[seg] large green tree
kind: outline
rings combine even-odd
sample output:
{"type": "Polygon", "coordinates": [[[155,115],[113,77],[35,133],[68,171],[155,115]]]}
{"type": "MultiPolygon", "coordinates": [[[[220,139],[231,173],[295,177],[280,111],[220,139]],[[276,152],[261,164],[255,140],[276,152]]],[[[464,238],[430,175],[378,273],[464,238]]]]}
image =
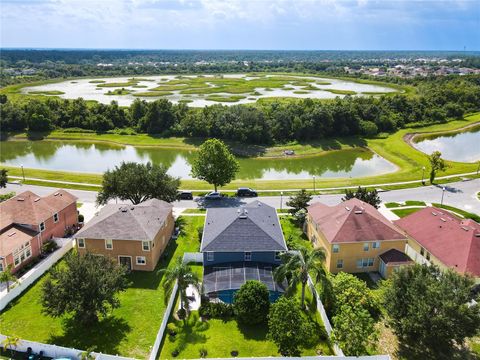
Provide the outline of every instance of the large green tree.
{"type": "Polygon", "coordinates": [[[434,151],[431,155],[427,156],[430,164],[430,183],[434,184],[433,183],[435,179],[436,175],[438,171],[443,171],[447,168],[447,164],[445,162],[441,157],[442,155],[440,151],[434,151]]]}
{"type": "Polygon", "coordinates": [[[304,188],[292,196],[290,198],[285,204],[290,207],[289,213],[295,216],[297,221],[301,223],[305,218],[305,217],[309,203],[312,199],[311,193],[310,195],[304,188]]]}
{"type": "Polygon", "coordinates": [[[224,143],[217,139],[209,139],[203,143],[200,147],[197,155],[193,162],[192,166],[191,175],[196,178],[206,181],[214,186],[216,192],[218,187],[219,186],[224,186],[233,180],[239,169],[239,164],[235,157],[224,143]]]}
{"type": "Polygon", "coordinates": [[[183,263],[182,259],[178,258],[174,265],[165,269],[162,269],[158,271],[159,274],[163,274],[165,277],[163,281],[163,285],[165,289],[167,294],[170,294],[176,281],[178,285],[178,290],[180,297],[180,302],[181,308],[188,314],[189,306],[189,299],[187,296],[187,287],[192,286],[198,290],[200,290],[200,280],[198,276],[192,269],[188,264],[183,263]]]}
{"type": "Polygon", "coordinates": [[[249,280],[243,284],[239,290],[235,293],[233,305],[235,315],[241,323],[253,325],[265,322],[267,317],[270,305],[269,296],[269,292],[265,284],[261,282],[253,280],[249,280]]]}
{"type": "Polygon", "coordinates": [[[296,300],[283,296],[270,307],[270,311],[268,315],[268,338],[272,340],[277,346],[281,355],[288,357],[295,356],[300,356],[300,348],[311,336],[312,327],[307,323],[302,315],[301,308],[296,300]]]}
{"type": "Polygon", "coordinates": [[[177,195],[178,189],[180,183],[179,178],[175,178],[167,174],[167,168],[162,165],[157,165],[149,163],[144,164],[131,162],[122,162],[121,166],[116,166],[113,170],[109,170],[103,174],[102,188],[96,197],[99,204],[105,204],[111,199],[118,198],[122,200],[129,200],[135,205],[152,198],[156,198],[169,202],[175,201],[177,195]]]}
{"type": "MultiPolygon", "coordinates": [[[[452,270],[442,271],[436,266],[417,265],[405,267],[393,274],[390,285],[385,289],[385,306],[389,324],[399,339],[401,346],[406,358],[440,359],[450,359],[453,350],[459,345],[463,345],[465,338],[478,334],[480,328],[480,306],[471,301],[476,299],[472,291],[474,283],[473,278],[458,274],[452,270]]],[[[476,295],[477,303],[480,297],[476,295]]]]}
{"type": "Polygon", "coordinates": [[[302,309],[304,308],[305,298],[305,292],[309,275],[313,275],[315,283],[323,283],[327,281],[327,274],[324,266],[325,258],[325,252],[320,248],[311,250],[304,247],[298,247],[297,251],[287,252],[281,255],[282,264],[274,270],[274,279],[279,282],[288,281],[290,290],[294,290],[299,283],[302,287],[301,302],[302,309]]]}
{"type": "Polygon", "coordinates": [[[381,202],[381,200],[376,189],[368,190],[367,188],[363,188],[359,186],[356,191],[348,189],[345,190],[345,197],[342,198],[342,201],[346,201],[351,199],[356,198],[360,200],[373,206],[378,209],[381,202]]]}
{"type": "Polygon", "coordinates": [[[1,169],[0,172],[0,188],[5,188],[7,184],[8,180],[8,170],[4,169],[1,169]]]}
{"type": "Polygon", "coordinates": [[[97,322],[99,315],[106,316],[110,309],[119,307],[120,303],[117,297],[118,293],[125,290],[129,284],[127,277],[127,269],[108,257],[92,255],[88,253],[83,256],[70,252],[65,258],[65,263],[60,266],[54,266],[42,286],[41,302],[43,306],[43,312],[54,317],[59,317],[65,314],[73,313],[78,322],[86,325],[97,322]]]}

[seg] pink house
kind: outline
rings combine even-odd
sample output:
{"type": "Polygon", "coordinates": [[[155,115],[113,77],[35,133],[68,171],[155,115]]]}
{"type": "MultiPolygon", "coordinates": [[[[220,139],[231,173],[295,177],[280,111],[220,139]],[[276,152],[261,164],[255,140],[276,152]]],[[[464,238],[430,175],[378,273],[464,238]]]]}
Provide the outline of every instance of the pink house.
{"type": "Polygon", "coordinates": [[[42,198],[30,191],[26,191],[0,204],[0,271],[4,270],[8,265],[12,264],[14,273],[41,253],[41,249],[43,244],[54,237],[64,237],[69,230],[78,228],[78,214],[76,204],[76,197],[64,190],[59,190],[42,198]]]}

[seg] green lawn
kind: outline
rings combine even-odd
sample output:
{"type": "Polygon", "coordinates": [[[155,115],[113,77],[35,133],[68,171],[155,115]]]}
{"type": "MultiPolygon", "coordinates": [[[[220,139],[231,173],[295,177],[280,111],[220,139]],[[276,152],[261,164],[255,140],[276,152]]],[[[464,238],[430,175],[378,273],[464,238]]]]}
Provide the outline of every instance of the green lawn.
{"type": "MultiPolygon", "coordinates": [[[[279,356],[277,346],[271,341],[267,339],[267,325],[247,326],[238,324],[235,319],[224,320],[216,319],[211,319],[207,321],[200,321],[198,311],[193,311],[186,324],[171,317],[169,322],[175,324],[177,335],[173,337],[167,335],[163,342],[159,358],[164,359],[172,358],[172,352],[177,349],[179,351],[178,358],[183,359],[200,358],[200,349],[206,349],[208,353],[207,357],[214,357],[219,358],[232,357],[231,352],[234,350],[238,351],[238,357],[268,357],[279,356]]],[[[317,344],[302,350],[302,356],[311,356],[320,353],[327,355],[333,354],[329,344],[321,335],[325,333],[321,319],[318,313],[311,292],[307,290],[306,295],[307,309],[303,315],[310,317],[315,321],[318,328],[316,333],[319,334],[317,344]]]]}
{"type": "Polygon", "coordinates": [[[421,209],[422,208],[406,208],[404,209],[400,209],[392,210],[392,212],[401,218],[402,218],[415,212],[421,209]]]}
{"type": "MultiPolygon", "coordinates": [[[[129,276],[132,284],[127,290],[119,295],[121,306],[113,311],[95,327],[83,328],[73,322],[70,317],[54,318],[42,314],[42,308],[39,300],[41,296],[41,287],[48,273],[8,306],[0,316],[0,333],[19,337],[23,339],[83,349],[94,347],[96,351],[112,354],[140,358],[146,358],[154,341],[166,307],[164,290],[161,281],[162,276],[154,272],[134,272],[129,276]]],[[[182,256],[184,252],[198,251],[199,245],[198,233],[195,229],[203,224],[204,217],[179,217],[179,223],[182,228],[181,236],[175,241],[171,241],[158,268],[162,268],[173,263],[176,258],[182,256]]]]}
{"type": "Polygon", "coordinates": [[[433,206],[447,210],[449,210],[461,216],[462,217],[472,219],[476,221],[476,222],[480,222],[480,216],[476,214],[472,213],[447,205],[442,205],[438,203],[432,203],[433,206]]]}

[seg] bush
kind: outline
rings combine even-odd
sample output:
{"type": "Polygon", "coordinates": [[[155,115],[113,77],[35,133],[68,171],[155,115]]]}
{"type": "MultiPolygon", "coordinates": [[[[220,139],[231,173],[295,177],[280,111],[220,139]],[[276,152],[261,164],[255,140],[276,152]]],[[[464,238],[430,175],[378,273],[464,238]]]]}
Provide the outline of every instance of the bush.
{"type": "Polygon", "coordinates": [[[84,216],[83,214],[79,214],[78,217],[78,222],[83,223],[84,221],[84,216]]]}
{"type": "Polygon", "coordinates": [[[185,319],[186,317],[186,310],[182,308],[181,308],[177,311],[177,315],[180,320],[185,319]]]}
{"type": "Polygon", "coordinates": [[[167,333],[172,336],[175,336],[177,333],[177,329],[175,325],[176,324],[170,323],[168,324],[167,325],[167,333]]]}
{"type": "Polygon", "coordinates": [[[42,253],[46,253],[49,254],[55,251],[59,247],[55,241],[51,240],[49,240],[42,245],[42,253]]]}
{"type": "Polygon", "coordinates": [[[239,322],[252,325],[262,323],[266,321],[270,305],[269,296],[269,292],[265,284],[258,281],[250,280],[241,286],[241,288],[235,293],[233,305],[234,312],[239,322]]]}
{"type": "Polygon", "coordinates": [[[231,304],[226,304],[221,302],[217,303],[206,302],[202,302],[202,303],[199,309],[199,313],[201,317],[211,318],[226,319],[231,317],[234,315],[233,308],[231,304]]]}
{"type": "Polygon", "coordinates": [[[202,237],[204,228],[205,227],[201,226],[197,228],[197,230],[198,238],[200,242],[202,241],[202,237]]]}
{"type": "Polygon", "coordinates": [[[203,358],[207,357],[208,352],[206,348],[202,348],[200,349],[199,350],[200,358],[203,358]]]}
{"type": "Polygon", "coordinates": [[[172,357],[177,357],[179,355],[180,351],[178,349],[174,349],[171,353],[172,357]]]}
{"type": "Polygon", "coordinates": [[[233,357],[237,357],[239,355],[239,351],[237,350],[232,350],[231,352],[231,356],[233,357]]]}

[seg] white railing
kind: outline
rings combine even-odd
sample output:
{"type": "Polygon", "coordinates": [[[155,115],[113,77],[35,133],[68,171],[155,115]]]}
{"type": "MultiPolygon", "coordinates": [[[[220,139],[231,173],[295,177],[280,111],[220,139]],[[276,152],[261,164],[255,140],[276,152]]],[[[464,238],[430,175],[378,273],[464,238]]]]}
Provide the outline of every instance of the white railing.
{"type": "Polygon", "coordinates": [[[0,311],[4,309],[10,302],[18,296],[64,256],[67,252],[73,248],[73,240],[69,238],[67,239],[54,239],[57,244],[61,247],[37,264],[19,279],[18,282],[8,293],[6,289],[0,293],[0,311]]]}
{"type": "Polygon", "coordinates": [[[430,266],[431,264],[432,263],[428,260],[414,249],[410,246],[411,245],[406,244],[405,251],[406,254],[417,263],[418,263],[422,265],[426,265],[430,266]]]}

